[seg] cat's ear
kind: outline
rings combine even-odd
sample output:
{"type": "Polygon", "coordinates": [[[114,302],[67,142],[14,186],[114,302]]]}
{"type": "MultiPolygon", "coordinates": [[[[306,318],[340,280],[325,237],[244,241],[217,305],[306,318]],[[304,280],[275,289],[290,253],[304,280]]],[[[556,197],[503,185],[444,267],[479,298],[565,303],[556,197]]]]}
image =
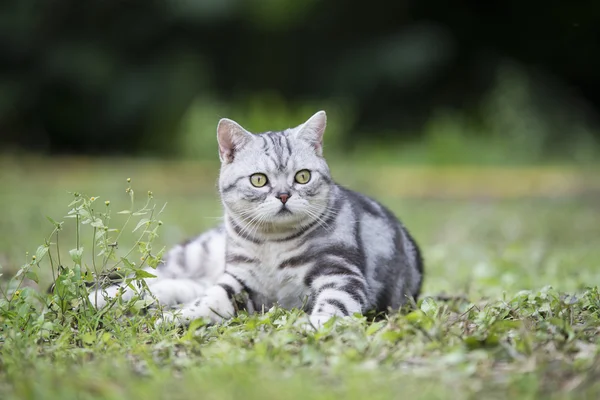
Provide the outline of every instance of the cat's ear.
{"type": "Polygon", "coordinates": [[[322,151],[323,135],[325,131],[327,121],[327,117],[325,111],[318,111],[303,124],[296,128],[295,136],[300,139],[310,142],[319,156],[322,156],[322,151]]]}
{"type": "Polygon", "coordinates": [[[234,121],[226,118],[224,118],[219,121],[217,128],[217,136],[219,148],[219,157],[223,163],[229,163],[233,161],[235,154],[235,152],[251,140],[252,134],[246,130],[240,125],[234,121]]]}

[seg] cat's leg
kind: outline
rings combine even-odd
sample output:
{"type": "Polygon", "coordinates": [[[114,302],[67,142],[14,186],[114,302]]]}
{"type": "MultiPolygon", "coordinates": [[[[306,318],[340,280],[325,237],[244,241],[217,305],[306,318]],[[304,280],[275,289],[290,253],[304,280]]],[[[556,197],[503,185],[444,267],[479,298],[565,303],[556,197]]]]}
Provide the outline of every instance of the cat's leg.
{"type": "Polygon", "coordinates": [[[164,312],[162,318],[157,321],[157,326],[166,322],[173,322],[179,325],[187,325],[195,319],[204,318],[209,320],[213,323],[218,323],[226,319],[233,317],[238,309],[246,309],[253,311],[250,299],[242,299],[241,293],[248,290],[242,282],[229,273],[225,272],[219,279],[216,284],[208,289],[203,297],[199,298],[188,304],[181,309],[176,311],[164,312]]]}
{"type": "Polygon", "coordinates": [[[311,296],[314,300],[312,310],[309,316],[310,325],[317,329],[334,316],[342,317],[364,312],[368,303],[366,280],[358,267],[349,264],[341,258],[334,256],[328,257],[325,264],[317,263],[307,274],[305,281],[309,286],[311,291],[311,296]]]}
{"type": "Polygon", "coordinates": [[[133,296],[136,293],[128,287],[123,284],[124,288],[119,285],[114,285],[103,289],[95,290],[89,294],[89,299],[90,303],[98,309],[100,309],[107,305],[109,301],[115,298],[120,294],[122,299],[126,301],[130,300],[133,296]]]}
{"type": "MultiPolygon", "coordinates": [[[[155,269],[149,267],[144,269],[156,277],[144,279],[151,291],[162,305],[171,305],[185,303],[203,295],[207,288],[214,284],[224,270],[225,234],[222,226],[207,231],[195,238],[172,248],[167,253],[163,262],[155,269]]],[[[110,287],[92,292],[89,297],[91,303],[98,308],[102,308],[117,295],[127,302],[137,293],[128,286],[121,283],[110,287]]]]}
{"type": "Polygon", "coordinates": [[[150,290],[153,296],[158,300],[159,304],[171,306],[178,304],[186,304],[206,294],[207,290],[211,287],[212,283],[206,280],[200,280],[196,281],[188,279],[164,279],[155,283],[154,285],[150,286],[150,290]]]}
{"type": "MultiPolygon", "coordinates": [[[[94,290],[88,296],[90,303],[98,309],[105,307],[110,302],[114,300],[118,296],[124,301],[130,301],[138,292],[138,290],[134,290],[124,283],[120,283],[108,287],[94,290]]],[[[149,287],[151,285],[151,281],[146,281],[149,287]]],[[[135,285],[134,281],[131,285],[135,285]]]]}
{"type": "MultiPolygon", "coordinates": [[[[205,280],[196,281],[189,279],[163,279],[156,281],[148,281],[148,286],[153,297],[157,300],[159,304],[169,306],[187,303],[204,295],[206,291],[212,284],[205,280]]],[[[127,285],[122,284],[111,286],[105,289],[92,292],[89,297],[91,303],[98,308],[102,308],[116,297],[120,296],[123,301],[129,301],[137,293],[127,285]]],[[[147,298],[151,295],[143,292],[142,297],[147,298]]]]}

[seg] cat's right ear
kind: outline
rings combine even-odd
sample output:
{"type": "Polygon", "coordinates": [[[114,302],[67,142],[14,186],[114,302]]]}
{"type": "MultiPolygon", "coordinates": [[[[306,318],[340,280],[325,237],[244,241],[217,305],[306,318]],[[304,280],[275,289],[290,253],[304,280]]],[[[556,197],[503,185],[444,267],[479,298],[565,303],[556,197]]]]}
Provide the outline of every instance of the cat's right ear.
{"type": "Polygon", "coordinates": [[[219,154],[220,160],[224,163],[229,163],[233,161],[236,152],[251,139],[252,134],[244,129],[243,127],[234,121],[226,118],[224,118],[219,121],[217,128],[217,136],[219,148],[219,154]]]}
{"type": "Polygon", "coordinates": [[[311,143],[317,154],[321,157],[323,149],[323,136],[327,122],[327,117],[325,111],[318,111],[303,124],[296,128],[296,137],[302,139],[311,143]]]}

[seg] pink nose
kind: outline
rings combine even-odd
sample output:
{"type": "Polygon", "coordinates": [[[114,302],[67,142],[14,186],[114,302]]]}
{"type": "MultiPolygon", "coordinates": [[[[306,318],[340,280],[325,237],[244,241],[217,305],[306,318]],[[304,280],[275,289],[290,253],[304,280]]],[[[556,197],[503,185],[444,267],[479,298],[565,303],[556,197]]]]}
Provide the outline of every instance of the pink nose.
{"type": "Polygon", "coordinates": [[[291,195],[289,193],[285,192],[281,192],[276,195],[276,199],[277,198],[284,204],[286,203],[289,197],[291,197],[291,195]]]}

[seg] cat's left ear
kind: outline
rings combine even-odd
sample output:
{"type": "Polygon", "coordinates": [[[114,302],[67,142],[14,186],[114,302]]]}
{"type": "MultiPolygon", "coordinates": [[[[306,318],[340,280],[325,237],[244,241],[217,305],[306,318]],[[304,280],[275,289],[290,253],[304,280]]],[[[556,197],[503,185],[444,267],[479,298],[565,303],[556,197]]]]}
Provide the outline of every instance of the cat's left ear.
{"type": "Polygon", "coordinates": [[[324,134],[327,122],[327,117],[325,111],[318,111],[303,124],[296,128],[295,137],[305,140],[311,143],[315,149],[317,155],[322,156],[323,133],[324,134]]]}
{"type": "Polygon", "coordinates": [[[238,150],[252,139],[252,134],[246,130],[236,122],[226,118],[224,118],[219,121],[217,128],[217,136],[219,148],[219,154],[220,160],[224,163],[229,163],[233,161],[236,151],[238,150]]]}

